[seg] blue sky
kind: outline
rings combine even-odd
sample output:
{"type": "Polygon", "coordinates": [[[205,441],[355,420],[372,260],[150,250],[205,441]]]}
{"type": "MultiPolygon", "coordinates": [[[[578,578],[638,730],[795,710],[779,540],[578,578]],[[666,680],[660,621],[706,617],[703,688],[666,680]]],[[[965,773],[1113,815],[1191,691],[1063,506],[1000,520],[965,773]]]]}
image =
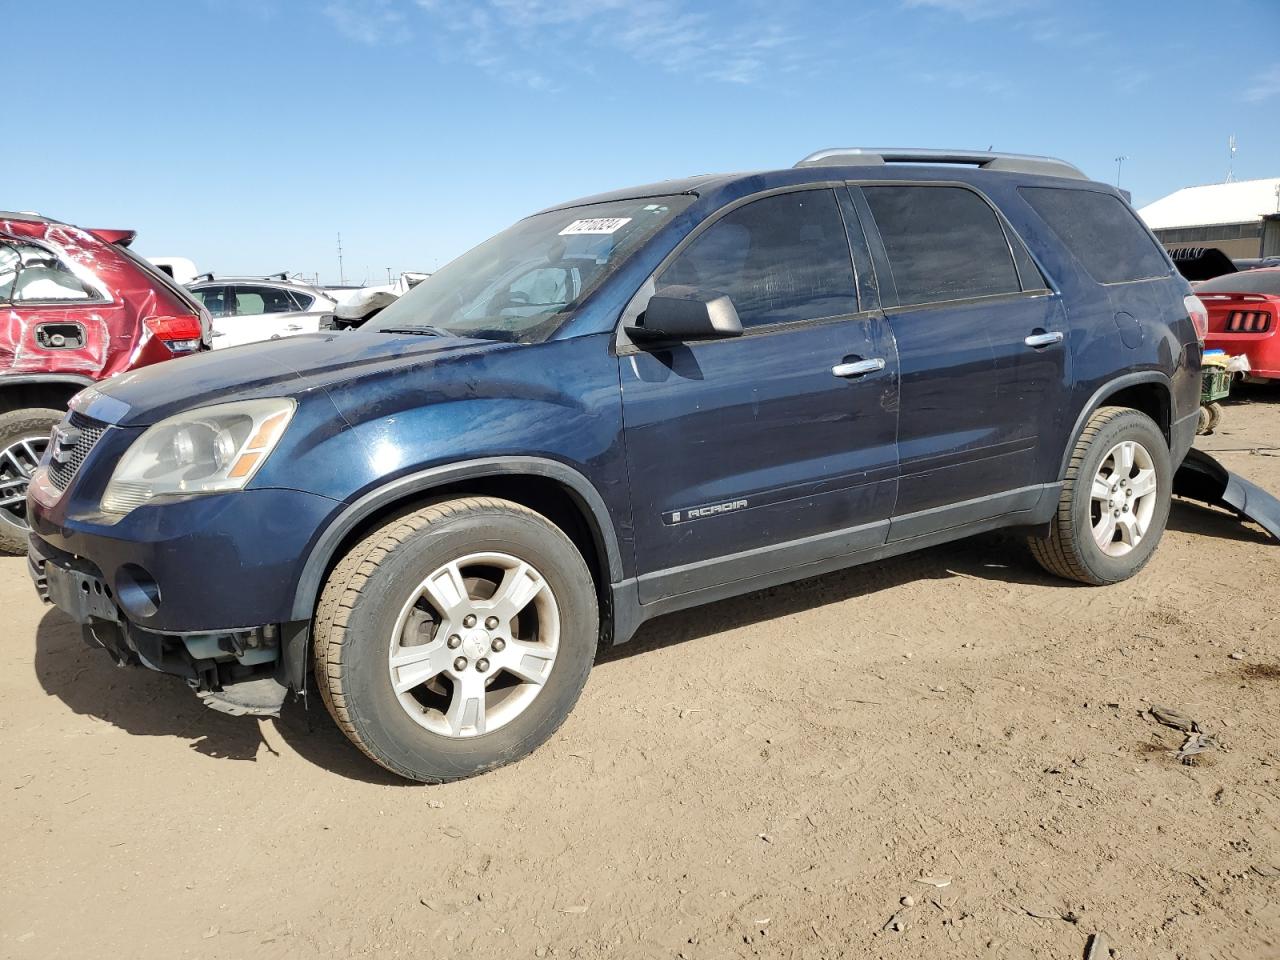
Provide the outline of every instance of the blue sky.
{"type": "Polygon", "coordinates": [[[521,216],[557,201],[616,187],[702,172],[788,166],[813,149],[841,145],[968,147],[1059,155],[1112,182],[1116,155],[1128,155],[1121,180],[1140,205],[1181,187],[1225,178],[1228,135],[1237,135],[1236,178],[1280,176],[1280,0],[1129,2],[1026,0],[893,0],[845,3],[661,0],[143,0],[6,4],[6,76],[20,96],[8,99],[3,208],[32,209],[83,225],[135,228],[144,255],[185,255],[220,273],[296,270],[337,281],[335,236],[341,230],[348,281],[376,281],[391,269],[432,269],[521,216]]]}

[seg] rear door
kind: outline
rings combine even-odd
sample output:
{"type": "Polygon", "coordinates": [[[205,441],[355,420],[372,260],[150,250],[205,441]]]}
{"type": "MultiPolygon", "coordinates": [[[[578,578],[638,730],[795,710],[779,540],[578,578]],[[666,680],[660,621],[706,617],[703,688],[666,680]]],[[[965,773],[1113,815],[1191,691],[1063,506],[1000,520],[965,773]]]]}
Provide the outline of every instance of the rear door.
{"type": "Polygon", "coordinates": [[[901,372],[899,447],[901,475],[890,540],[899,540],[1032,507],[1057,468],[1062,446],[1041,442],[1051,435],[1069,386],[1065,313],[1019,239],[987,199],[967,184],[864,183],[854,199],[875,220],[879,242],[872,247],[884,263],[880,288],[898,349],[901,372]]]}
{"type": "MultiPolygon", "coordinates": [[[[892,338],[872,299],[859,302],[846,225],[853,218],[830,187],[776,193],[741,203],[695,233],[657,274],[654,286],[686,285],[731,296],[746,332],[738,338],[641,348],[622,342],[619,357],[640,601],[649,602],[879,546],[884,542],[896,483],[897,360],[892,338]]],[[[859,227],[851,223],[860,256],[871,273],[859,227]]]]}

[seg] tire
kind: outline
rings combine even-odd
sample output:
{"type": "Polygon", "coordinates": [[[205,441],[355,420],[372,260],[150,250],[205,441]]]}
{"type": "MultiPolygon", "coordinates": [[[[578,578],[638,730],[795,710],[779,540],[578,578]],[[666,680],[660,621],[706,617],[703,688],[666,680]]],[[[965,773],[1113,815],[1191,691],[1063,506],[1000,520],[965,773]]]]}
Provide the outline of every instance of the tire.
{"type": "Polygon", "coordinates": [[[488,497],[469,497],[436,504],[393,519],[360,542],[334,568],[322,592],[314,622],[314,673],[321,696],[336,723],[359,749],[389,771],[411,780],[436,784],[468,777],[522,758],[546,741],[562,724],[579,698],[594,660],[599,637],[599,616],[594,583],[585,561],[566,535],[545,517],[516,503],[488,497]],[[412,683],[420,670],[426,679],[409,689],[396,690],[392,673],[401,685],[412,683]],[[392,666],[403,656],[420,658],[410,665],[392,666]],[[508,609],[520,611],[489,629],[508,609]],[[536,589],[533,599],[520,607],[524,594],[536,589]],[[501,600],[509,606],[489,609],[484,606],[501,600]]]}
{"type": "Polygon", "coordinates": [[[1221,424],[1224,412],[1221,403],[1215,401],[1208,405],[1209,417],[1208,433],[1212,435],[1221,424]]]}
{"type": "MultiPolygon", "coordinates": [[[[24,496],[33,465],[29,451],[42,454],[53,427],[64,418],[66,412],[44,408],[33,408],[14,411],[0,415],[0,503],[4,503],[20,493],[24,496]]],[[[29,528],[25,516],[25,507],[13,503],[0,508],[0,554],[21,555],[26,553],[29,528]]]]}
{"type": "Polygon", "coordinates": [[[1215,420],[1214,416],[1209,406],[1203,404],[1199,407],[1197,428],[1196,432],[1197,436],[1204,436],[1212,434],[1215,420]]]}
{"type": "Polygon", "coordinates": [[[1103,407],[1091,417],[1074,447],[1057,510],[1048,535],[1028,540],[1032,553],[1045,570],[1060,577],[1095,586],[1116,583],[1132,577],[1146,565],[1163,535],[1169,511],[1173,470],[1167,442],[1156,424],[1142,412],[1127,408],[1103,407]],[[1113,454],[1123,445],[1134,453],[1134,467],[1127,480],[1113,454]],[[1116,527],[1105,547],[1100,542],[1109,530],[1108,511],[1116,527]],[[1148,485],[1148,469],[1153,477],[1154,491],[1135,496],[1148,485]],[[1110,499],[1102,500],[1094,496],[1105,491],[1110,499]]]}

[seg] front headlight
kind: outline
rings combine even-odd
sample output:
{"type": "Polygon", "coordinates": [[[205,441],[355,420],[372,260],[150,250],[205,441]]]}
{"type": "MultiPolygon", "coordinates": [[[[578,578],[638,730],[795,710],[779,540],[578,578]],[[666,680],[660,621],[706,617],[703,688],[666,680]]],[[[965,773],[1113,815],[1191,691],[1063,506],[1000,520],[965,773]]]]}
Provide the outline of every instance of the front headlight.
{"type": "Polygon", "coordinates": [[[295,400],[282,398],[229,403],[194,409],[162,421],[147,429],[120,460],[104,492],[101,507],[104,513],[123,515],[159,496],[209,493],[243,489],[279,442],[296,408],[295,400]]]}

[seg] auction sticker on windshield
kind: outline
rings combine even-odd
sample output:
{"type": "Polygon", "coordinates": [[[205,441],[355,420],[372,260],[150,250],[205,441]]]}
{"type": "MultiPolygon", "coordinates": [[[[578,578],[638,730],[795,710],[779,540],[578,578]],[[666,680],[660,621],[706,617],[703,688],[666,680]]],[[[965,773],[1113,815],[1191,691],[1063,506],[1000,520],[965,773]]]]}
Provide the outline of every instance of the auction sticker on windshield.
{"type": "Polygon", "coordinates": [[[628,217],[619,217],[615,218],[592,218],[575,220],[559,232],[560,236],[579,235],[607,235],[612,234],[632,220],[628,217]]]}

